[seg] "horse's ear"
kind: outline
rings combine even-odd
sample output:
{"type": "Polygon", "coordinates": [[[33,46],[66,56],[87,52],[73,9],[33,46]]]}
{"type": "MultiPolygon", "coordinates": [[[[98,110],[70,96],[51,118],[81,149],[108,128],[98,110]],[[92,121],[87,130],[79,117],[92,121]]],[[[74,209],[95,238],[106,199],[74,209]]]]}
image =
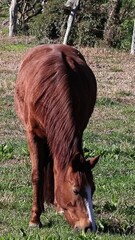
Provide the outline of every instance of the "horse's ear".
{"type": "Polygon", "coordinates": [[[98,156],[94,157],[90,159],[89,160],[90,165],[91,169],[93,169],[97,163],[100,157],[101,156],[98,156]]]}

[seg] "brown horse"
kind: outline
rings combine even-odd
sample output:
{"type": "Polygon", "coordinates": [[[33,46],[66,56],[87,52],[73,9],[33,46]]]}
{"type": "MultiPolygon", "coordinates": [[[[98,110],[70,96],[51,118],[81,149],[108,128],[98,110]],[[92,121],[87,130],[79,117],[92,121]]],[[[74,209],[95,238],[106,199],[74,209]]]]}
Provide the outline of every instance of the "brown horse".
{"type": "Polygon", "coordinates": [[[96,99],[97,86],[95,77],[80,52],[72,47],[65,45],[42,45],[34,48],[28,52],[24,58],[20,68],[16,85],[15,101],[17,113],[24,125],[26,129],[28,145],[32,164],[32,175],[33,199],[30,226],[41,225],[40,216],[44,208],[44,201],[55,204],[57,210],[63,211],[66,218],[73,227],[86,230],[90,228],[95,232],[96,226],[93,213],[92,202],[92,196],[95,188],[91,169],[93,168],[98,160],[98,157],[92,159],[87,162],[84,158],[82,147],[82,135],[84,130],[93,111],[96,99]]]}

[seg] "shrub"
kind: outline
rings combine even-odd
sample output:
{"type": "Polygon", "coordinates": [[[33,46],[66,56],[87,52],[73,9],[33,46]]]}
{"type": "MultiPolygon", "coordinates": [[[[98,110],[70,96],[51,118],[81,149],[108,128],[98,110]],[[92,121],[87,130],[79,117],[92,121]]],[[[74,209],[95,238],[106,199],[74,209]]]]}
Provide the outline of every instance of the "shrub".
{"type": "Polygon", "coordinates": [[[55,42],[60,41],[60,39],[63,33],[63,25],[64,21],[66,23],[65,19],[66,17],[64,14],[63,1],[59,0],[53,0],[47,3],[49,4],[46,5],[44,13],[41,14],[35,17],[30,24],[29,33],[35,35],[38,39],[39,40],[43,40],[45,43],[55,41],[55,42]]]}
{"type": "MultiPolygon", "coordinates": [[[[51,0],[53,1],[48,2],[45,8],[45,12],[35,17],[34,17],[29,26],[29,33],[36,36],[38,39],[44,41],[45,43],[54,42],[62,42],[63,40],[67,25],[67,22],[68,16],[64,10],[64,5],[62,0],[51,0]]],[[[82,2],[80,10],[77,15],[76,20],[75,18],[75,23],[72,28],[71,31],[68,43],[71,44],[94,46],[96,40],[99,36],[102,37],[103,27],[101,19],[103,18],[102,14],[98,15],[97,14],[99,7],[98,1],[91,1],[86,0],[84,4],[84,2],[82,2]],[[92,3],[93,9],[91,6],[92,3]]]]}

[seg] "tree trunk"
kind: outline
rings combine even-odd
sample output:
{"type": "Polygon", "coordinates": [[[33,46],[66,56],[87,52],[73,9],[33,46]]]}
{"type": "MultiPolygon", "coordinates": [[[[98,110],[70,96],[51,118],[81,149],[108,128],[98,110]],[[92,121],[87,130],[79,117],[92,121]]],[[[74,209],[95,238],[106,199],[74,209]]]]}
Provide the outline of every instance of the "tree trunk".
{"type": "Polygon", "coordinates": [[[113,42],[115,37],[117,34],[117,32],[119,24],[119,16],[121,5],[121,0],[110,0],[109,3],[108,7],[109,9],[108,19],[106,25],[104,32],[104,40],[107,46],[111,47],[112,45],[113,47],[113,42]]]}
{"type": "Polygon", "coordinates": [[[67,23],[67,27],[66,32],[64,38],[63,44],[67,44],[68,39],[72,26],[73,22],[77,12],[78,8],[80,4],[80,0],[68,0],[65,5],[65,8],[70,9],[71,9],[71,10],[67,23]]]}
{"type": "Polygon", "coordinates": [[[131,54],[133,54],[134,56],[135,52],[135,19],[134,21],[133,32],[132,39],[131,50],[131,54]]]}
{"type": "Polygon", "coordinates": [[[9,37],[11,37],[16,33],[16,29],[17,17],[17,0],[12,0],[11,3],[9,11],[9,37]]]}
{"type": "Polygon", "coordinates": [[[42,13],[44,13],[45,5],[46,3],[47,5],[48,0],[43,0],[41,1],[42,9],[42,13]]]}

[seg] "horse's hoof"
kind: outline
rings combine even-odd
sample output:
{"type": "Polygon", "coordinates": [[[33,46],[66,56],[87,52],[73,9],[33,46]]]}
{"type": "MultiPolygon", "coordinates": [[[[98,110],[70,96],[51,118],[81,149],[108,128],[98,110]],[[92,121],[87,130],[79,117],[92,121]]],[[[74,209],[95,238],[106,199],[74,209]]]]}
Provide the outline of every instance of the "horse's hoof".
{"type": "Polygon", "coordinates": [[[63,214],[64,212],[64,210],[60,209],[56,211],[59,213],[57,214],[63,214]]]}
{"type": "Polygon", "coordinates": [[[39,223],[29,222],[29,227],[32,228],[37,228],[35,227],[41,228],[42,227],[42,223],[40,221],[39,223]]]}
{"type": "Polygon", "coordinates": [[[55,209],[57,213],[62,214],[65,212],[63,210],[57,202],[55,199],[54,203],[55,209]]]}
{"type": "Polygon", "coordinates": [[[58,207],[55,207],[56,212],[59,214],[63,214],[64,212],[64,210],[60,207],[56,206],[58,207]]]}

